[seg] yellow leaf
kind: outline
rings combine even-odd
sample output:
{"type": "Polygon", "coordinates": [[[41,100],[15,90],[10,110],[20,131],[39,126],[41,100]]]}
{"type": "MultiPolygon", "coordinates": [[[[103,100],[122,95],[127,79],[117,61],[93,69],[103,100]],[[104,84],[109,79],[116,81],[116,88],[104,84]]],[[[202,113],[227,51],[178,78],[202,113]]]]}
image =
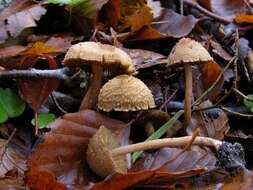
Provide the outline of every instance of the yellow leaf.
{"type": "Polygon", "coordinates": [[[235,17],[235,22],[239,24],[242,23],[253,23],[253,15],[239,15],[235,17]]]}

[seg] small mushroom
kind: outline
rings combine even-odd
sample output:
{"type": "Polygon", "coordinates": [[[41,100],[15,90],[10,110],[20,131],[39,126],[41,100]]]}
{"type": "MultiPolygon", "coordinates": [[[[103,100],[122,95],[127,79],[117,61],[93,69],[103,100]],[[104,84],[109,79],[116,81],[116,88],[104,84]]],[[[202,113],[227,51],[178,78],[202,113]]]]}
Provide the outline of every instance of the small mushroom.
{"type": "MultiPolygon", "coordinates": [[[[138,151],[142,151],[152,149],[156,149],[164,147],[181,147],[187,145],[192,140],[191,136],[180,137],[176,138],[167,138],[149,141],[144,142],[120,147],[118,141],[117,136],[107,128],[103,126],[101,126],[94,136],[90,139],[87,150],[86,154],[86,158],[91,170],[101,177],[105,177],[115,172],[122,173],[127,173],[127,167],[126,154],[138,151]]],[[[221,141],[206,137],[196,137],[193,144],[197,145],[201,145],[214,147],[217,151],[222,143],[221,141]]]]}
{"type": "Polygon", "coordinates": [[[155,103],[151,92],[145,84],[140,80],[132,76],[126,75],[120,75],[110,80],[102,87],[98,96],[98,107],[99,109],[107,112],[114,111],[120,111],[125,112],[132,111],[147,110],[155,107],[155,103]]]}
{"type": "Polygon", "coordinates": [[[70,67],[77,66],[83,67],[86,66],[90,66],[93,77],[91,78],[88,90],[80,105],[80,110],[87,109],[94,107],[97,101],[97,96],[99,92],[101,85],[103,74],[103,70],[114,72],[118,74],[131,74],[135,72],[135,69],[132,61],[128,54],[120,49],[113,46],[96,42],[81,42],[70,47],[70,48],[66,54],[62,64],[70,67]]]}
{"type": "Polygon", "coordinates": [[[205,48],[199,43],[189,38],[182,38],[174,47],[171,52],[168,58],[168,62],[167,67],[182,65],[184,66],[185,76],[185,100],[184,113],[185,111],[184,125],[185,129],[190,124],[191,116],[191,112],[192,90],[192,74],[191,65],[196,64],[200,64],[205,63],[209,61],[212,61],[213,59],[205,48]]]}

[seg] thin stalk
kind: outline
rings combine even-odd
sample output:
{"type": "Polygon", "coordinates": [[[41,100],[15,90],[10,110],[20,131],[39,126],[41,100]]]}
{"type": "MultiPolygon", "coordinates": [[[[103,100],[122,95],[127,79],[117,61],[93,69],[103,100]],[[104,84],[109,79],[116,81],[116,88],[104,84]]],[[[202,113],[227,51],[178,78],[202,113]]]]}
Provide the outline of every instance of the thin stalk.
{"type": "MultiPolygon", "coordinates": [[[[134,152],[139,151],[141,151],[153,149],[158,149],[164,147],[180,147],[185,146],[191,142],[192,138],[192,136],[184,136],[186,137],[171,138],[167,138],[154,140],[125,146],[113,149],[112,151],[111,149],[111,155],[114,156],[123,155],[134,152]]],[[[207,146],[215,148],[217,151],[222,143],[221,141],[213,139],[214,138],[204,137],[196,137],[193,143],[191,144],[196,145],[207,146]]]]}
{"type": "Polygon", "coordinates": [[[184,104],[185,102],[184,111],[185,112],[184,119],[184,127],[187,128],[189,126],[191,118],[191,110],[192,94],[192,73],[191,66],[190,64],[186,64],[184,65],[185,77],[185,95],[184,104]]]}
{"type": "Polygon", "coordinates": [[[92,108],[96,105],[97,101],[97,99],[101,86],[103,74],[103,69],[101,65],[102,64],[97,63],[93,63],[91,66],[92,71],[93,75],[90,81],[89,88],[82,101],[80,106],[79,110],[91,109],[92,108]]]}

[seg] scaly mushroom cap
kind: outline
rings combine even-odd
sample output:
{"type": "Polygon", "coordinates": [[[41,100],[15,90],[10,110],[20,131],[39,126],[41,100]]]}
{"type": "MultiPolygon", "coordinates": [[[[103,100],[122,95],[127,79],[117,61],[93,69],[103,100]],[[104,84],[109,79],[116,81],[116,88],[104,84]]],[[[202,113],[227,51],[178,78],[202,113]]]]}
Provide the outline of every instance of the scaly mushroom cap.
{"type": "Polygon", "coordinates": [[[109,112],[113,110],[116,111],[123,111],[125,112],[130,111],[147,110],[150,108],[154,108],[155,104],[153,96],[151,92],[145,84],[140,80],[132,76],[126,75],[120,75],[110,80],[101,88],[100,93],[98,97],[98,107],[99,109],[104,111],[109,112]]]}
{"type": "Polygon", "coordinates": [[[89,65],[95,63],[100,63],[104,66],[103,67],[109,70],[113,70],[117,72],[119,74],[127,73],[128,74],[135,72],[135,69],[132,61],[129,55],[122,50],[113,46],[105,44],[102,44],[98,42],[81,42],[79,43],[74,45],[70,47],[70,48],[66,54],[64,59],[63,61],[63,65],[70,66],[80,66],[89,65]]]}
{"type": "Polygon", "coordinates": [[[102,177],[105,177],[112,173],[116,172],[121,173],[126,173],[127,171],[127,164],[126,157],[125,155],[121,155],[112,157],[110,150],[111,150],[118,147],[119,146],[117,138],[115,134],[110,131],[110,130],[103,126],[101,126],[95,134],[90,140],[88,145],[87,154],[86,152],[87,161],[91,169],[98,175],[102,177]]]}
{"type": "Polygon", "coordinates": [[[210,55],[208,51],[198,42],[189,38],[182,38],[173,48],[168,58],[168,62],[167,66],[172,66],[187,63],[203,63],[208,61],[212,61],[213,59],[210,55]]]}

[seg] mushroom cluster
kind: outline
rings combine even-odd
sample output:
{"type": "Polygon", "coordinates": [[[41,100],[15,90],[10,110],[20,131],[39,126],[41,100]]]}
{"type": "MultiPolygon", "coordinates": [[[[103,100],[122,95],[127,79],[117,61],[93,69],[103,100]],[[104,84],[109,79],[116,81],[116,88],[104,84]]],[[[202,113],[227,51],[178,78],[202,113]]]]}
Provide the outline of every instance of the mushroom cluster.
{"type": "Polygon", "coordinates": [[[84,68],[91,68],[91,72],[93,76],[91,77],[89,87],[87,92],[80,105],[80,110],[92,108],[96,105],[97,101],[97,97],[100,89],[103,77],[103,71],[106,70],[118,74],[131,74],[135,72],[135,69],[132,61],[128,54],[120,49],[110,45],[104,44],[97,42],[80,42],[80,43],[73,45],[67,52],[63,61],[63,65],[70,67],[74,67],[78,66],[84,68]]]}

